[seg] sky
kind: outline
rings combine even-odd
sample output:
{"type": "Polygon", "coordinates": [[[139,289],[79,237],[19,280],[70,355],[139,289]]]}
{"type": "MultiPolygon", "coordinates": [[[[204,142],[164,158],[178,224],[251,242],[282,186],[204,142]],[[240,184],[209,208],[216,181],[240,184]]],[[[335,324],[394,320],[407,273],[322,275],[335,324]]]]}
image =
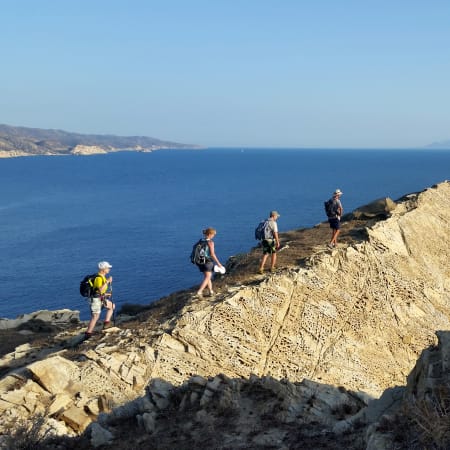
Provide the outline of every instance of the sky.
{"type": "Polygon", "coordinates": [[[150,136],[161,139],[214,147],[399,148],[418,147],[450,138],[450,2],[446,0],[339,0],[70,0],[0,0],[0,123],[19,126],[59,129],[83,133],[150,136]]]}

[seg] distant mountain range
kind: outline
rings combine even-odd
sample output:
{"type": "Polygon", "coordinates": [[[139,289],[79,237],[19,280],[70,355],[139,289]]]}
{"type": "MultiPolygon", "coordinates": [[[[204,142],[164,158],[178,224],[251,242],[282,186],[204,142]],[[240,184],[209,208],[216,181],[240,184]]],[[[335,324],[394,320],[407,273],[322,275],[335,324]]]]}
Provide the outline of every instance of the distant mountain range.
{"type": "Polygon", "coordinates": [[[161,149],[176,149],[201,148],[197,146],[161,140],[144,136],[130,136],[98,135],[74,133],[60,130],[45,129],[9,126],[0,124],[0,157],[43,155],[93,154],[106,153],[125,150],[146,152],[161,149]]]}
{"type": "Polygon", "coordinates": [[[435,142],[428,145],[427,144],[427,148],[444,149],[450,149],[450,140],[444,140],[446,141],[435,142]]]}

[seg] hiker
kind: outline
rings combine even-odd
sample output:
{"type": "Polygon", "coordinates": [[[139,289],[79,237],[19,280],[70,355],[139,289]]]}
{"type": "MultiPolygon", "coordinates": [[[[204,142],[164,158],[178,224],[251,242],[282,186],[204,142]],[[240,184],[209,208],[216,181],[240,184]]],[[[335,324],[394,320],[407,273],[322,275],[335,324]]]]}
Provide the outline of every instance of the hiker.
{"type": "Polygon", "coordinates": [[[107,261],[102,261],[98,263],[98,272],[93,281],[93,296],[88,299],[90,303],[91,317],[87,330],[85,333],[86,339],[92,336],[94,328],[98,319],[99,319],[102,307],[106,308],[107,310],[103,326],[103,330],[112,327],[110,320],[116,305],[107,298],[111,296],[111,292],[107,292],[111,288],[112,280],[112,276],[106,277],[109,273],[112,267],[107,261]]]}
{"type": "Polygon", "coordinates": [[[328,245],[329,248],[334,248],[337,244],[337,239],[340,232],[340,223],[343,212],[343,208],[341,203],[340,198],[343,194],[340,189],[336,189],[331,199],[330,200],[331,204],[330,209],[331,213],[328,217],[328,221],[332,230],[332,234],[330,243],[328,245]]]}
{"type": "Polygon", "coordinates": [[[263,255],[259,269],[257,273],[264,274],[264,267],[270,253],[271,256],[271,264],[270,271],[274,272],[277,258],[277,251],[280,247],[280,243],[279,238],[277,220],[281,215],[276,211],[271,211],[269,217],[266,222],[265,238],[261,241],[263,250],[263,255]]]}
{"type": "Polygon", "coordinates": [[[203,264],[197,264],[199,269],[203,274],[204,278],[197,292],[197,296],[202,297],[204,289],[208,287],[210,296],[214,296],[214,292],[212,286],[212,277],[214,269],[214,263],[220,268],[224,268],[223,267],[216,255],[215,252],[213,239],[217,232],[214,228],[209,227],[202,231],[204,237],[200,242],[206,242],[205,251],[206,262],[203,264]]]}

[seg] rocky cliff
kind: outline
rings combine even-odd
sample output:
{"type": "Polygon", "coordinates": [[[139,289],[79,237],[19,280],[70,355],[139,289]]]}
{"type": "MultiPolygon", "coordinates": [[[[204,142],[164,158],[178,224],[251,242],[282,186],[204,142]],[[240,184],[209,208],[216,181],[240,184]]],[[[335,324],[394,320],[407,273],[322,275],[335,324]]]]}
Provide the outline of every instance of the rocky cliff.
{"type": "MultiPolygon", "coordinates": [[[[388,440],[379,425],[358,433],[358,424],[378,424],[386,411],[399,405],[405,393],[392,388],[404,384],[423,349],[436,344],[435,331],[450,329],[450,272],[448,236],[450,231],[450,183],[444,182],[417,194],[408,195],[386,210],[382,220],[368,220],[360,234],[364,239],[344,244],[331,251],[319,245],[299,265],[294,261],[274,274],[243,278],[240,284],[230,284],[214,299],[197,300],[189,298],[169,317],[158,316],[158,307],[91,340],[79,344],[78,330],[67,330],[56,335],[50,345],[34,347],[26,344],[1,359],[0,402],[4,433],[11,433],[22,422],[43,413],[42,428],[63,435],[80,434],[89,427],[91,445],[101,445],[123,435],[118,424],[119,418],[125,418],[128,425],[147,432],[146,436],[166,443],[154,448],[187,448],[175,442],[191,445],[202,439],[198,427],[210,429],[211,448],[297,448],[295,442],[326,449],[326,439],[332,444],[353,434],[354,447],[345,444],[346,448],[382,448],[388,440]],[[171,414],[177,418],[178,437],[163,435],[164,425],[171,414]],[[214,431],[221,423],[224,428],[221,440],[214,431]],[[384,391],[389,403],[377,401],[384,391]]],[[[414,382],[418,387],[427,385],[416,376],[414,382]]],[[[357,215],[349,217],[348,225],[357,215]]]]}

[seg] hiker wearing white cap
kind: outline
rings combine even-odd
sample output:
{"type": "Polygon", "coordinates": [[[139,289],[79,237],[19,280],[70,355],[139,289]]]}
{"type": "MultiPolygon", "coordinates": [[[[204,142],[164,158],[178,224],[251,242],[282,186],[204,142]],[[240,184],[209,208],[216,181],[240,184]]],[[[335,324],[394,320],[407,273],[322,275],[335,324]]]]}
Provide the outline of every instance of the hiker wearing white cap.
{"type": "Polygon", "coordinates": [[[97,275],[93,281],[93,292],[92,297],[89,298],[91,313],[91,318],[86,333],[85,331],[86,338],[89,338],[93,333],[94,328],[100,316],[102,307],[106,308],[107,310],[103,326],[104,330],[112,326],[110,320],[111,319],[115,306],[113,302],[108,299],[111,295],[111,293],[107,292],[112,283],[112,276],[106,277],[112,267],[107,261],[102,261],[98,263],[98,271],[97,275]]]}
{"type": "Polygon", "coordinates": [[[279,238],[277,220],[281,215],[276,211],[271,211],[269,217],[266,221],[267,227],[266,225],[265,237],[261,242],[263,250],[263,255],[258,272],[263,275],[264,271],[264,267],[270,253],[271,256],[271,264],[270,271],[274,272],[277,259],[277,251],[280,247],[280,243],[279,238]]]}
{"type": "Polygon", "coordinates": [[[332,234],[330,243],[328,245],[329,248],[334,248],[337,244],[337,239],[340,232],[340,223],[343,212],[343,208],[341,203],[340,198],[343,193],[340,189],[336,189],[333,194],[332,198],[330,200],[330,213],[328,216],[328,221],[332,230],[332,234]]]}

